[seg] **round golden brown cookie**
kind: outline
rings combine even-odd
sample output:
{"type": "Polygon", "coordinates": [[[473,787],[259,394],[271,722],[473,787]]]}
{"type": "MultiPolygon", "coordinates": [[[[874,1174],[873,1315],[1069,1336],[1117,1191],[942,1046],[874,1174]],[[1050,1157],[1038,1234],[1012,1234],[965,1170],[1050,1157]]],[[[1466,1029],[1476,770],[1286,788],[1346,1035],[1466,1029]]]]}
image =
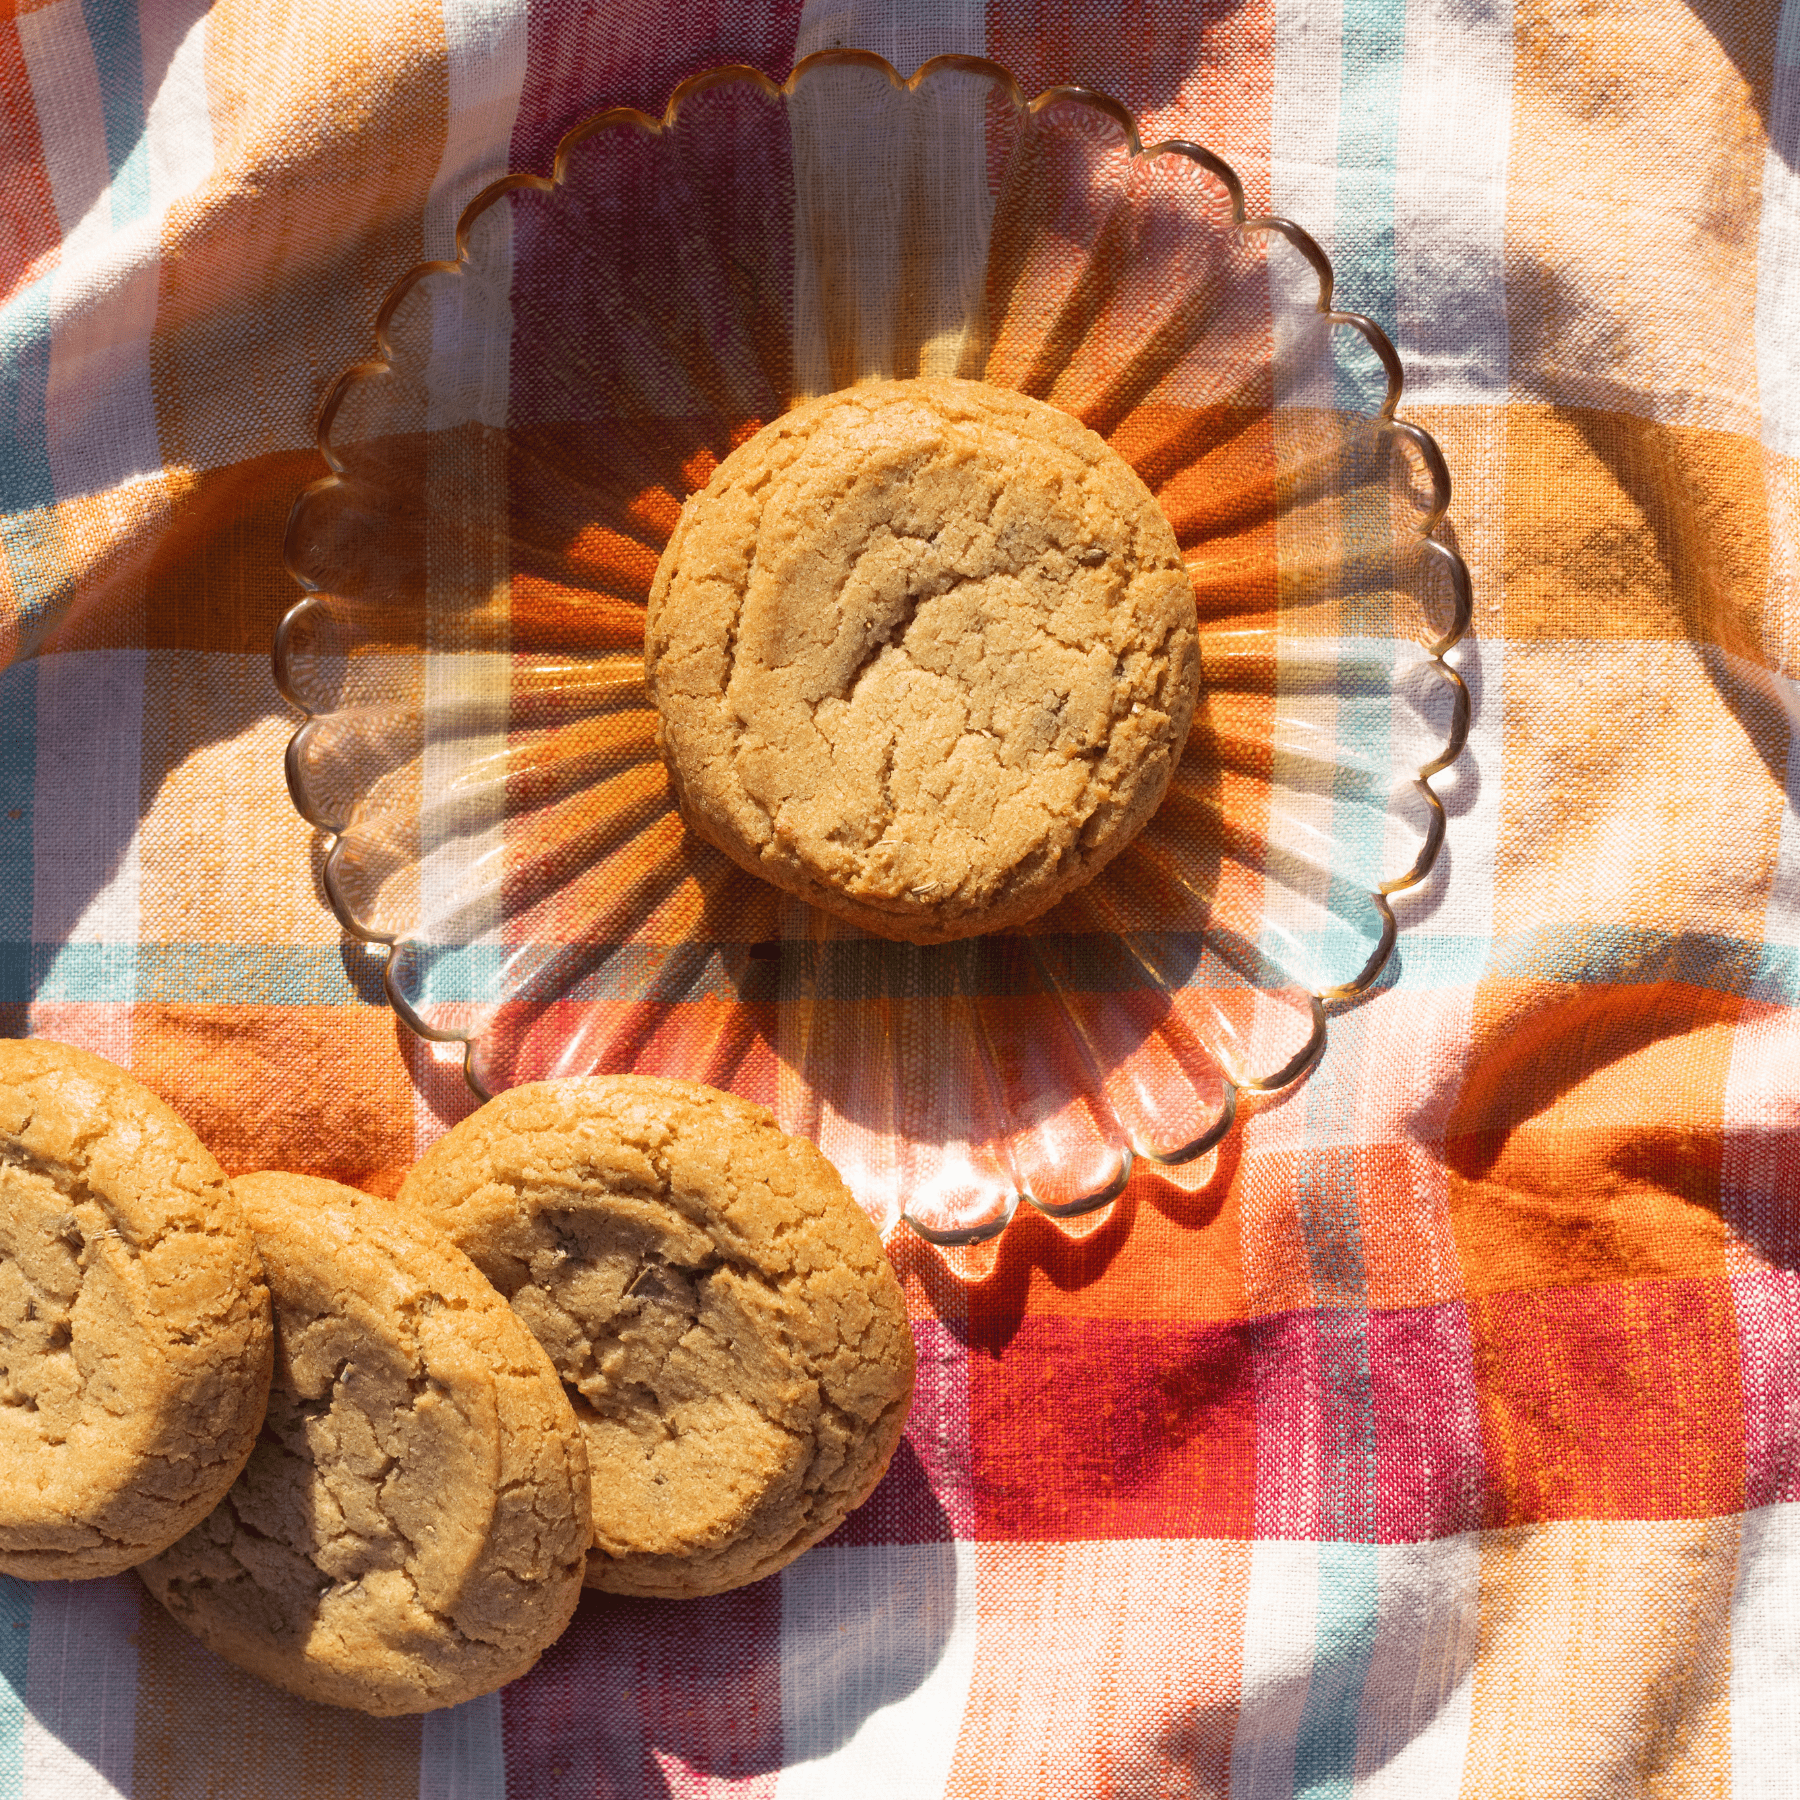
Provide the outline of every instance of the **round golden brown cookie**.
{"type": "Polygon", "coordinates": [[[272,1336],[267,1289],[251,1235],[218,1164],[173,1110],[119,1067],[91,1053],[47,1041],[0,1040],[0,1572],[29,1579],[87,1578],[118,1573],[163,1549],[210,1511],[237,1475],[255,1440],[270,1379],[272,1336]]]}
{"type": "Polygon", "coordinates": [[[138,1573],[176,1620],[223,1657],[302,1697],[382,1715],[427,1711],[480,1695],[525,1672],[564,1629],[577,1603],[590,1535],[588,1470],[580,1433],[552,1366],[500,1297],[442,1234],[390,1204],[324,1180],[268,1172],[234,1182],[267,1269],[277,1325],[276,1371],[263,1432],[241,1476],[212,1516],[138,1573]]]}
{"type": "Polygon", "coordinates": [[[1095,873],[1138,833],[1160,802],[1186,740],[1199,682],[1193,590],[1173,531],[1145,484],[1113,450],[1071,416],[1025,396],[977,382],[932,378],[861,385],[799,406],[730,454],[684,511],[660,562],[649,604],[645,664],[659,715],[658,741],[688,825],[751,872],[875,933],[920,942],[944,941],[1029,920],[1095,873]]]}
{"type": "Polygon", "coordinates": [[[614,1592],[679,1597],[716,1593],[772,1573],[830,1531],[873,1489],[895,1450],[911,1398],[915,1353],[902,1297],[875,1230],[818,1150],[781,1132],[767,1111],[702,1085],[646,1077],[608,1076],[527,1085],[504,1093],[446,1134],[409,1174],[399,1200],[428,1210],[463,1246],[548,1350],[577,1406],[593,1470],[595,1538],[587,1584],[614,1592]]]}

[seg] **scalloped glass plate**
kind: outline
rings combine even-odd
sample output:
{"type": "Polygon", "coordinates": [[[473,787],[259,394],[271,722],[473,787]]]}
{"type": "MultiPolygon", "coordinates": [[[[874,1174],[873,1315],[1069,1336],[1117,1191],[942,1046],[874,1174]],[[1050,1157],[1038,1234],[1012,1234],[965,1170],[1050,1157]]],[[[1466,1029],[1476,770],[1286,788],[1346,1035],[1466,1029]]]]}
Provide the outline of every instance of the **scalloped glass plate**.
{"type": "Polygon", "coordinates": [[[1461,751],[1469,702],[1444,654],[1469,623],[1467,571],[1441,533],[1449,479],[1431,438],[1395,418],[1401,370],[1378,328],[1332,307],[1330,265],[1296,225],[1247,217],[1233,171],[1191,143],[1140,144],[1130,115],[1105,97],[1059,88],[1027,103],[1005,70],[971,58],[936,58],[906,83],[870,53],[823,52],[778,86],[748,68],[714,70],[678,88],[663,118],[603,112],[563,140],[552,178],[514,174],[483,191],[460,220],[456,259],[409,271],[380,309],[375,357],[344,372],[321,411],[319,445],[331,471],[296,502],[286,556],[306,594],[281,623],[274,659],[281,690],[309,716],[288,748],[288,783],[301,814],[329,836],[326,888],[345,927],[387,951],[385,986],[400,1016],[423,1037],[460,1044],[477,1093],[551,1075],[639,1069],[735,1088],[820,1144],[885,1231],[902,1219],[944,1247],[993,1239],[1023,1202],[1078,1232],[1092,1228],[1142,1158],[1190,1186],[1232,1121],[1238,1093],[1295,1081],[1323,1050],[1326,1001],[1366,989],[1394,943],[1388,895],[1425,877],[1444,827],[1427,779],[1461,751]],[[684,832],[657,756],[641,662],[644,601],[679,508],[731,449],[801,398],[868,379],[954,373],[1035,394],[1101,432],[1159,495],[1192,569],[1201,626],[1202,698],[1172,790],[1148,829],[1094,881],[1023,930],[930,949],[870,937],[760,883],[684,832]]]}

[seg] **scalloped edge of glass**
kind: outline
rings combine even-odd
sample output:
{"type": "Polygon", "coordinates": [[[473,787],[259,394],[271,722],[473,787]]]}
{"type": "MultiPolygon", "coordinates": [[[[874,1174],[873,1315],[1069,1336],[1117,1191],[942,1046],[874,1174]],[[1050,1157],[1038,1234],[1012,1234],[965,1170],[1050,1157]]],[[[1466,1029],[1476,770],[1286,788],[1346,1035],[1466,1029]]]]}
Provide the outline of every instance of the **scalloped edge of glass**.
{"type": "Polygon", "coordinates": [[[1471,706],[1467,687],[1445,656],[1471,631],[1472,597],[1469,570],[1458,552],[1433,534],[1448,513],[1452,482],[1440,448],[1428,432],[1396,415],[1405,380],[1398,353],[1380,325],[1363,315],[1333,308],[1335,275],[1324,249],[1299,224],[1274,215],[1247,217],[1241,180],[1227,162],[1198,144],[1175,138],[1144,146],[1131,111],[1109,96],[1076,86],[1054,86],[1028,101],[1010,71],[987,59],[961,55],[935,56],[905,79],[876,52],[834,48],[807,56],[781,84],[747,64],[722,65],[691,76],[673,90],[660,119],[628,106],[603,109],[572,127],[559,142],[550,176],[514,171],[487,185],[467,204],[456,223],[454,258],[417,262],[390,287],[375,315],[375,355],[348,366],[333,383],[317,413],[314,443],[329,472],[303,489],[291,507],[283,543],[284,565],[304,594],[279,621],[271,651],[276,689],[304,717],[288,743],[283,767],[295,811],[326,838],[322,882],[333,914],[349,935],[365,944],[386,946],[382,988],[396,1015],[417,1038],[429,1044],[460,1044],[463,1080],[479,1101],[493,1097],[474,1073],[479,1032],[436,1028],[416,1012],[395,981],[395,961],[406,939],[366,927],[347,902],[335,875],[339,833],[307,805],[299,757],[305,732],[316,718],[288,680],[288,645],[321,591],[294,559],[295,537],[308,499],[343,482],[346,468],[331,446],[331,430],[343,402],[356,384],[391,372],[389,325],[412,287],[431,275],[459,272],[469,261],[468,238],[475,219],[509,193],[525,189],[548,193],[563,183],[570,153],[590,135],[625,124],[658,136],[672,128],[685,101],[726,83],[750,83],[772,99],[791,96],[809,69],[854,64],[878,71],[895,90],[912,91],[937,71],[962,71],[1001,84],[1024,115],[1056,102],[1073,99],[1107,114],[1123,130],[1132,160],[1175,153],[1215,175],[1229,195],[1234,231],[1278,234],[1305,258],[1319,280],[1316,313],[1362,337],[1386,374],[1386,394],[1368,421],[1409,442],[1423,463],[1430,493],[1415,534],[1449,583],[1450,622],[1441,634],[1415,640],[1453,692],[1450,724],[1439,751],[1396,784],[1396,792],[1408,784],[1427,810],[1423,842],[1408,869],[1363,892],[1380,920],[1380,936],[1361,970],[1347,981],[1309,991],[1312,1030],[1305,1044],[1279,1069],[1262,1077],[1231,1069],[1214,1053],[1226,1091],[1220,1117],[1204,1135],[1176,1152],[1157,1154],[1126,1144],[1123,1170],[1099,1192],[1057,1205],[1019,1191],[995,1217],[963,1229],[934,1228],[901,1207],[898,1219],[938,1250],[960,1250],[999,1238],[1025,1200],[1052,1221],[1071,1221],[1112,1205],[1140,1159],[1165,1170],[1193,1163],[1217,1148],[1236,1122],[1238,1094],[1274,1093],[1302,1079],[1320,1059],[1328,1043],[1327,1003],[1352,1001],[1372,989],[1392,956],[1399,932],[1390,897],[1428,880],[1444,844],[1447,815],[1429,780],[1457,760],[1467,743],[1471,706]]]}

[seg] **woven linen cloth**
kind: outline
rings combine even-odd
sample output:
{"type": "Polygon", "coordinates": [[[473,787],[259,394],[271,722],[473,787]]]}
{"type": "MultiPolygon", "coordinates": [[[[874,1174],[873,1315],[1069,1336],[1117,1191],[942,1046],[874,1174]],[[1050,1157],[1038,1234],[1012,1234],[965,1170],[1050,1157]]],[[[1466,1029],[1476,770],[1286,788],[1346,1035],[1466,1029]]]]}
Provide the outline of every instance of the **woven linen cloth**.
{"type": "Polygon", "coordinates": [[[1104,1230],[1077,1243],[1023,1214],[985,1283],[936,1281],[923,1246],[895,1239],[921,1353],[920,1398],[894,1471],[845,1531],[763,1584],[681,1606],[587,1596],[570,1632],[525,1680],[454,1711],[385,1722],[292,1701],[198,1649],[134,1582],[0,1584],[0,1797],[183,1796],[994,1796],[1793,1794],[1800,1779],[1800,273],[1800,1],[1295,0],[735,5],[634,0],[4,0],[0,42],[0,1029],[81,1043],[128,1066],[181,1110],[230,1171],[283,1166],[387,1192],[469,1098],[382,1004],[378,962],[346,938],[321,898],[318,843],[287,801],[270,635],[295,593],[279,549],[292,496],[318,472],[312,414],[404,267],[448,252],[460,207],[498,172],[546,168],[561,132],[604,104],[659,110],[690,71],[739,60],[779,75],[812,48],[861,44],[906,70],[945,49],[1003,62],[1027,93],[1076,81],[1125,101],[1152,137],[1206,143],[1242,175],[1251,207],[1300,220],[1333,255],[1341,301],[1384,325],[1408,366],[1406,410],[1443,445],[1476,600],[1475,635],[1452,656],[1475,700],[1469,753],[1435,782],[1450,818],[1440,871],[1399,903],[1400,947],[1377,993],[1334,1016],[1325,1060],[1278,1101],[1247,1106],[1201,1196],[1138,1174],[1104,1230]]]}

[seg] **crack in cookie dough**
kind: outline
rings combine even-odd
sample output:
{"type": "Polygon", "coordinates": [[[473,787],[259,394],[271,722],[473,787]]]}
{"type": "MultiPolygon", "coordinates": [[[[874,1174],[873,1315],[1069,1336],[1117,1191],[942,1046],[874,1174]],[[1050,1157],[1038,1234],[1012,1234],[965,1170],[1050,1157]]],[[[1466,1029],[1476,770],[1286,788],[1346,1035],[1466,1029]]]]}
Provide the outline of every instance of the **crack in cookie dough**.
{"type": "Polygon", "coordinates": [[[593,1473],[595,1535],[588,1584],[617,1592],[677,1596],[716,1592],[767,1575],[834,1528],[877,1482],[896,1446],[910,1398],[914,1356],[902,1298],[873,1228],[815,1148],[781,1133],[764,1110],[702,1086],[642,1077],[605,1077],[530,1085],[506,1092],[444,1136],[410,1173],[399,1200],[428,1210],[509,1300],[555,1363],[583,1426],[593,1473]]]}
{"type": "Polygon", "coordinates": [[[213,1516],[141,1572],[152,1593],[209,1647],[296,1694],[379,1714],[427,1710],[483,1694],[524,1672],[564,1628],[578,1598],[590,1534],[591,1501],[583,1439],[553,1368],[512,1313],[447,1239],[393,1207],[329,1182],[269,1173],[236,1183],[268,1268],[280,1344],[266,1422],[245,1470],[213,1516]]]}
{"type": "Polygon", "coordinates": [[[1104,442],[1065,413],[984,383],[929,379],[864,385],[798,407],[729,456],[685,510],[659,565],[647,619],[646,668],[659,715],[658,739],[683,816],[696,831],[754,873],[881,934],[930,943],[1020,922],[1043,910],[1121,850],[1159,804],[1188,733],[1199,679],[1193,588],[1171,528],[1142,482],[1104,442]]]}
{"type": "Polygon", "coordinates": [[[104,1210],[88,1201],[86,1230],[71,1197],[70,1187],[28,1159],[0,1152],[0,1180],[7,1192],[7,1217],[0,1231],[0,1407],[17,1407],[36,1415],[35,1427],[43,1449],[61,1448],[79,1427],[88,1387],[87,1373],[73,1354],[74,1318],[94,1249],[88,1234],[105,1235],[104,1210]]]}
{"type": "Polygon", "coordinates": [[[261,1264],[221,1170],[177,1115],[121,1069],[85,1052],[43,1041],[0,1041],[0,1572],[36,1579],[94,1577],[118,1572],[163,1549],[209,1511],[234,1480],[255,1440],[272,1362],[272,1332],[261,1264]]]}

